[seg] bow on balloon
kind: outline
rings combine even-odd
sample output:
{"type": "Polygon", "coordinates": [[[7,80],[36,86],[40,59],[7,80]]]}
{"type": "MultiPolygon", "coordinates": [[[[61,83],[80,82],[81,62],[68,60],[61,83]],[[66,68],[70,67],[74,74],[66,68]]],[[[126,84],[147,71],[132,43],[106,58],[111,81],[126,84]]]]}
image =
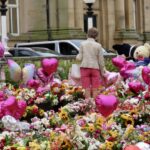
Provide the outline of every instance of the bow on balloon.
{"type": "Polygon", "coordinates": [[[21,81],[24,83],[22,84],[27,84],[28,81],[32,79],[33,79],[35,71],[35,65],[33,64],[26,64],[24,68],[22,70],[21,68],[14,60],[8,59],[7,62],[9,68],[10,76],[11,79],[16,82],[21,81]]]}

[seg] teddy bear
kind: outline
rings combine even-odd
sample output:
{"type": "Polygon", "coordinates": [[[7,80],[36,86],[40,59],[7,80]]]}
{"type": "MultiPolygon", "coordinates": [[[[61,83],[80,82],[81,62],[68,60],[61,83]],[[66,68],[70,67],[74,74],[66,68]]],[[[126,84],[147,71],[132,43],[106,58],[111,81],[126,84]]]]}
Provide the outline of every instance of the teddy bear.
{"type": "Polygon", "coordinates": [[[124,55],[126,59],[126,60],[141,61],[141,60],[143,61],[144,59],[148,60],[146,59],[150,59],[150,45],[147,43],[146,43],[143,45],[138,46],[136,45],[131,45],[127,43],[122,43],[124,44],[116,44],[111,47],[116,51],[117,51],[118,55],[124,55]]]}

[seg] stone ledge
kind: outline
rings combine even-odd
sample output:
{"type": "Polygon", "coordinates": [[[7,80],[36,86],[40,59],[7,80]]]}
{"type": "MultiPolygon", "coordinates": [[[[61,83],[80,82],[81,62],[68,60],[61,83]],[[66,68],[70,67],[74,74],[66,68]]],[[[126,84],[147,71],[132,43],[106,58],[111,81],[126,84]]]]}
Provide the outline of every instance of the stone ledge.
{"type": "MultiPolygon", "coordinates": [[[[85,33],[80,29],[53,29],[49,32],[51,33],[51,38],[52,40],[63,39],[85,39],[86,37],[86,33],[85,33]]],[[[19,36],[13,36],[9,35],[9,40],[12,41],[25,41],[23,42],[32,41],[43,41],[48,40],[48,34],[47,30],[41,30],[37,31],[30,31],[27,33],[23,33],[19,36]]]]}
{"type": "Polygon", "coordinates": [[[122,39],[120,40],[127,39],[138,39],[136,40],[140,39],[140,37],[138,33],[134,30],[123,30],[121,31],[116,31],[114,38],[115,40],[122,39]]]}

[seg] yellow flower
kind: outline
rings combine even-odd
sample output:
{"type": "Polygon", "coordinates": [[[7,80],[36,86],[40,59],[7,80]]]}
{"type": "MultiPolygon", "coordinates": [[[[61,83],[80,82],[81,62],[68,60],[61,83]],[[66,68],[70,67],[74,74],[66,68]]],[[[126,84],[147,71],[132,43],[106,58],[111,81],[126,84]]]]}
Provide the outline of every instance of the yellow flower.
{"type": "Polygon", "coordinates": [[[125,137],[129,136],[129,134],[131,134],[134,130],[134,129],[133,125],[129,125],[126,129],[126,130],[124,134],[125,137]]]}
{"type": "Polygon", "coordinates": [[[114,145],[113,142],[107,141],[105,142],[106,146],[106,149],[109,150],[114,150],[112,149],[114,145]]]}
{"type": "Polygon", "coordinates": [[[26,150],[26,147],[17,147],[17,150],[26,150]]]}
{"type": "Polygon", "coordinates": [[[33,142],[29,142],[29,148],[33,150],[40,150],[40,145],[34,141],[33,142]]]}
{"type": "Polygon", "coordinates": [[[144,135],[139,135],[139,139],[142,141],[145,141],[145,139],[144,135]]]}
{"type": "Polygon", "coordinates": [[[39,115],[42,116],[44,115],[44,110],[42,109],[39,110],[39,115]]]}
{"type": "Polygon", "coordinates": [[[59,117],[63,120],[68,120],[68,113],[66,111],[62,110],[61,110],[59,114],[59,117]]]}
{"type": "Polygon", "coordinates": [[[130,125],[134,125],[134,121],[133,118],[129,118],[125,121],[125,125],[128,126],[130,123],[130,125]]]}
{"type": "Polygon", "coordinates": [[[129,114],[122,114],[121,117],[123,119],[125,119],[125,125],[128,126],[129,124],[134,125],[134,121],[133,117],[129,114]]]}
{"type": "Polygon", "coordinates": [[[99,148],[99,150],[106,150],[106,144],[101,144],[99,148]]]}
{"type": "Polygon", "coordinates": [[[134,115],[138,115],[138,110],[136,109],[132,109],[134,110],[131,110],[129,114],[132,116],[134,115]]]}
{"type": "Polygon", "coordinates": [[[88,127],[87,128],[89,132],[94,132],[95,130],[94,124],[88,124],[88,127]]]}
{"type": "Polygon", "coordinates": [[[116,130],[110,130],[109,132],[112,137],[115,138],[118,136],[118,131],[116,130]]]}
{"type": "Polygon", "coordinates": [[[126,120],[131,117],[129,114],[123,114],[122,113],[121,118],[126,120]]]}
{"type": "Polygon", "coordinates": [[[62,143],[61,144],[61,148],[64,149],[71,150],[72,146],[70,141],[68,139],[64,139],[62,143]]]}
{"type": "Polygon", "coordinates": [[[101,126],[104,122],[103,116],[102,118],[101,116],[97,118],[96,121],[96,125],[101,126]]]}

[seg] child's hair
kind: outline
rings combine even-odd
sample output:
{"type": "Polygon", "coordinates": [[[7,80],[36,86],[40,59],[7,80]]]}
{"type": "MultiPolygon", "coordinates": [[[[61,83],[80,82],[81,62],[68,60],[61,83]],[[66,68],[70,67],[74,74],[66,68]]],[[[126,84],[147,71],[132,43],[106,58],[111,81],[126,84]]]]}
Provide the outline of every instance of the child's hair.
{"type": "Polygon", "coordinates": [[[98,32],[97,28],[91,27],[93,28],[91,28],[88,30],[88,34],[87,34],[89,38],[95,38],[93,39],[97,38],[98,34],[98,32]]]}

